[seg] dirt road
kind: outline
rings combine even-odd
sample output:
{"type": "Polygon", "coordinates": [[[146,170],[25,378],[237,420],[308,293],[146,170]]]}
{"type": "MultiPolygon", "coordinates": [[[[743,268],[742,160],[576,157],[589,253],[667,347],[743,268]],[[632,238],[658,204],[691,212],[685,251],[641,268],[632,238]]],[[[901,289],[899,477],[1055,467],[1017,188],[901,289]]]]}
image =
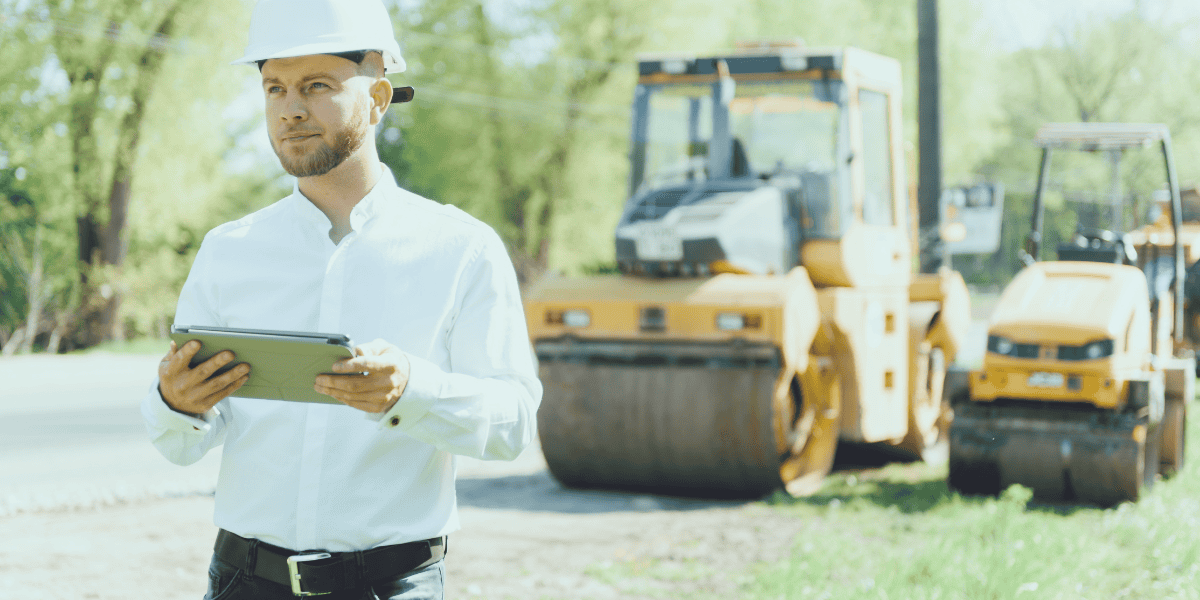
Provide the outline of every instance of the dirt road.
{"type": "MultiPolygon", "coordinates": [[[[158,358],[106,355],[58,357],[25,357],[0,362],[0,600],[68,599],[199,599],[202,595],[215,527],[210,522],[218,454],[184,469],[165,462],[145,440],[135,408],[158,358]]],[[[448,598],[597,598],[673,598],[702,596],[731,597],[753,564],[785,557],[802,525],[756,503],[712,502],[562,489],[549,475],[537,446],[510,464],[462,460],[458,486],[463,530],[452,537],[448,566],[448,598]]]]}

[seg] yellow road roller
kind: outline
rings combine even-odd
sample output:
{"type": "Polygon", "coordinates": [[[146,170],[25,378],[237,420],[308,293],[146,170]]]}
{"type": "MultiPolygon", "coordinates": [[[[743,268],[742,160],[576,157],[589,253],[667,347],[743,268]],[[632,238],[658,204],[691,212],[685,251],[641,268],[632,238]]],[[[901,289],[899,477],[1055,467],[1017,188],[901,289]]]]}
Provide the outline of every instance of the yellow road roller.
{"type": "Polygon", "coordinates": [[[1153,124],[1078,123],[1044,125],[1034,140],[1044,150],[1024,257],[1029,263],[1004,290],[990,320],[983,368],[970,374],[968,399],[955,404],[950,435],[949,486],[964,493],[994,494],[1014,483],[1026,485],[1039,499],[1109,505],[1137,499],[1158,474],[1174,472],[1183,462],[1187,403],[1194,397],[1194,360],[1184,338],[1183,299],[1185,248],[1180,237],[1182,213],[1167,127],[1153,124]],[[1089,211],[1078,210],[1074,236],[1057,247],[1057,261],[1038,262],[1051,160],[1055,150],[1073,150],[1102,155],[1112,164],[1111,191],[1089,211]],[[1140,212],[1128,210],[1120,186],[1121,153],[1148,147],[1161,151],[1167,195],[1165,217],[1127,233],[1123,227],[1140,212]]]}
{"type": "Polygon", "coordinates": [[[798,495],[814,492],[830,469],[838,440],[895,445],[918,455],[939,438],[946,421],[941,386],[969,325],[969,300],[961,276],[949,270],[922,276],[912,273],[916,221],[904,167],[900,66],[896,60],[858,49],[757,45],[715,56],[642,56],[633,104],[629,197],[615,232],[615,253],[621,275],[544,279],[526,294],[525,310],[545,392],[538,420],[542,449],[552,474],[565,485],[712,497],[753,497],[781,488],[798,495]]]}

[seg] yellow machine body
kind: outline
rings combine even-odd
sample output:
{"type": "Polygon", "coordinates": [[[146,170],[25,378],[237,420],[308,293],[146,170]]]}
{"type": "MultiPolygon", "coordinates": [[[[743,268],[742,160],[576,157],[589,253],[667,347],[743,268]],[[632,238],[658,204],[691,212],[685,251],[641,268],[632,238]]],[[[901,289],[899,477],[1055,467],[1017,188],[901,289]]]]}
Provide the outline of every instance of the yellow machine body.
{"type": "MultiPolygon", "coordinates": [[[[655,205],[634,206],[651,217],[626,218],[618,229],[618,257],[624,276],[548,277],[526,293],[525,310],[546,393],[538,418],[542,448],[553,475],[567,485],[708,496],[755,496],[781,488],[798,495],[815,492],[831,467],[838,439],[894,444],[918,454],[938,439],[946,415],[941,392],[946,368],[964,339],[970,315],[966,287],[955,271],[920,276],[911,273],[913,241],[902,148],[899,62],[860,49],[789,49],[760,51],[754,64],[737,54],[674,65],[666,59],[642,60],[642,86],[717,85],[731,79],[731,90],[798,81],[836,81],[843,92],[841,140],[847,159],[836,161],[833,172],[817,174],[843,191],[836,232],[801,236],[786,261],[794,266],[782,271],[736,260],[736,248],[753,246],[757,231],[739,230],[748,240],[729,242],[724,258],[665,263],[622,254],[622,230],[637,236],[656,228],[691,227],[706,204],[697,202],[682,219],[655,205]],[[865,146],[860,99],[883,103],[885,145],[865,146]],[[778,72],[745,72],[775,60],[785,66],[778,72]],[[887,168],[867,171],[864,155],[887,168]],[[717,66],[712,74],[699,73],[710,63],[717,66]]],[[[805,204],[796,219],[807,228],[819,217],[805,204]]],[[[682,244],[686,252],[711,242],[703,239],[682,244]]],[[[772,130],[775,144],[797,144],[772,130]]],[[[756,199],[777,180],[767,175],[756,199]]],[[[763,101],[757,109],[768,115],[774,106],[763,101]]],[[[642,188],[631,201],[653,194],[642,188]]],[[[638,238],[639,252],[651,244],[638,238]]]]}
{"type": "MultiPolygon", "coordinates": [[[[949,485],[964,493],[997,493],[1013,483],[1031,487],[1038,498],[1054,501],[1080,501],[1104,505],[1137,499],[1157,475],[1175,472],[1183,464],[1186,409],[1194,394],[1194,358],[1184,351],[1177,309],[1182,281],[1175,267],[1176,260],[1191,260],[1196,247],[1191,242],[1175,247],[1175,231],[1192,240],[1197,232],[1179,226],[1180,207],[1167,129],[1162,125],[1087,123],[1045,125],[1035,139],[1044,151],[1026,257],[1032,260],[1005,288],[992,315],[983,367],[969,375],[969,398],[955,404],[950,436],[949,485]],[[1124,234],[1119,221],[1106,230],[1078,224],[1074,239],[1057,247],[1058,261],[1036,262],[1041,236],[1041,200],[1047,181],[1052,149],[1104,151],[1111,156],[1161,142],[1172,201],[1166,205],[1167,217],[1138,230],[1124,234]]],[[[1116,204],[1110,214],[1123,215],[1116,204]]]]}
{"type": "Polygon", "coordinates": [[[982,369],[971,374],[970,387],[972,400],[993,401],[999,398],[1020,398],[1056,402],[1084,402],[1112,410],[1123,406],[1127,393],[1127,382],[1147,378],[1151,346],[1149,302],[1145,275],[1137,267],[1090,262],[1039,262],[1021,271],[1002,294],[990,323],[989,338],[1008,340],[1017,348],[1028,348],[1020,357],[989,351],[985,356],[982,369]],[[1084,354],[1089,344],[1110,341],[1113,349],[1103,357],[1089,358],[1084,354]]]}

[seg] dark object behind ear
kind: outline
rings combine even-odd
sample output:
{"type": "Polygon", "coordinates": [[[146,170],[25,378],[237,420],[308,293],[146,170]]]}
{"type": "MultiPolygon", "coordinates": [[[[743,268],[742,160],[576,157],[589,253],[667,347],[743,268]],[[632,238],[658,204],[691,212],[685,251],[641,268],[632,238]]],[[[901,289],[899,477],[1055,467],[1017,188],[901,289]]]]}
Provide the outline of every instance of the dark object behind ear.
{"type": "Polygon", "coordinates": [[[415,93],[414,87],[409,86],[399,87],[393,88],[393,93],[391,103],[403,103],[411,101],[414,97],[415,93]]]}

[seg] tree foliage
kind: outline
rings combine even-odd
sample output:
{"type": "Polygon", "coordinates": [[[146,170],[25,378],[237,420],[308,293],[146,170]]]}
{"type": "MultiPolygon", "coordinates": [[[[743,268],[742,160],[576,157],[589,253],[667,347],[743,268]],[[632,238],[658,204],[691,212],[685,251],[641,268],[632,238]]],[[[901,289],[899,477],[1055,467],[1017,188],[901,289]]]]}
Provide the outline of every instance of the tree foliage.
{"type": "MultiPolygon", "coordinates": [[[[977,283],[1004,283],[1018,268],[1017,250],[1028,230],[1040,153],[1033,143],[1034,134],[1046,122],[1106,122],[1165,123],[1171,131],[1180,184],[1195,185],[1200,179],[1200,106],[1194,100],[1200,96],[1200,84],[1192,75],[1200,66],[1200,54],[1183,24],[1165,22],[1136,7],[1127,12],[1062,28],[1041,47],[1023,48],[996,59],[1003,86],[1000,96],[1003,119],[998,126],[1009,139],[977,164],[976,169],[1005,184],[1008,190],[1001,249],[996,256],[956,260],[956,266],[977,283]]],[[[1088,219],[1109,196],[1110,168],[1106,156],[1075,156],[1060,152],[1055,156],[1046,215],[1046,248],[1071,238],[1077,222],[1088,219]]],[[[1124,222],[1127,229],[1147,217],[1152,191],[1167,187],[1162,158],[1156,148],[1127,152],[1122,161],[1120,185],[1131,209],[1124,222]]]]}
{"type": "MultiPolygon", "coordinates": [[[[207,229],[280,198],[289,184],[270,152],[244,153],[246,146],[265,148],[254,69],[227,66],[244,44],[250,3],[237,0],[147,2],[143,0],[30,0],[0,5],[0,234],[0,347],[5,353],[86,346],[109,337],[163,334],[196,249],[207,229]]],[[[856,46],[898,58],[904,71],[905,136],[913,148],[916,140],[916,8],[913,0],[750,0],[735,3],[712,0],[388,0],[410,70],[392,80],[417,87],[414,103],[392,106],[378,135],[381,155],[405,188],[460,207],[493,225],[505,240],[523,281],[532,281],[546,271],[596,272],[613,259],[612,237],[627,191],[630,108],[638,53],[719,51],[741,40],[801,39],[810,46],[856,46]]],[[[1003,248],[995,257],[959,258],[955,263],[977,282],[1001,283],[1016,266],[1015,249],[1024,235],[1037,160],[1033,134],[1045,121],[1164,121],[1172,129],[1181,181],[1200,178],[1200,85],[1189,76],[1200,68],[1200,53],[1181,24],[1164,22],[1140,9],[1071,26],[1043,45],[1003,52],[973,2],[941,2],[944,170],[947,185],[999,180],[1008,190],[1003,248]]],[[[1107,171],[1081,161],[1056,180],[1048,220],[1055,236],[1068,236],[1082,209],[1070,186],[1095,196],[1106,193],[1107,171]]],[[[1151,189],[1159,172],[1153,157],[1129,157],[1122,171],[1123,190],[1151,189]]],[[[916,174],[915,152],[910,150],[909,178],[916,174]]]]}
{"type": "Polygon", "coordinates": [[[204,3],[127,0],[48,0],[0,5],[3,44],[17,52],[6,53],[0,85],[0,111],[9,127],[0,130],[0,190],[9,201],[3,210],[4,286],[0,340],[7,352],[30,349],[35,341],[51,350],[90,345],[102,340],[149,332],[146,313],[160,326],[170,313],[176,291],[200,237],[218,218],[237,179],[221,178],[220,158],[231,145],[220,113],[241,87],[241,78],[215,66],[226,62],[224,40],[232,35],[227,24],[244,21],[245,9],[237,0],[204,3]],[[169,246],[181,259],[163,262],[163,245],[142,253],[144,238],[168,237],[176,231],[189,231],[169,246]],[[187,202],[201,214],[172,220],[143,221],[145,212],[171,214],[174,203],[187,202]],[[136,298],[129,311],[121,306],[124,297],[136,298]],[[130,247],[140,250],[130,260],[130,247]]]}

